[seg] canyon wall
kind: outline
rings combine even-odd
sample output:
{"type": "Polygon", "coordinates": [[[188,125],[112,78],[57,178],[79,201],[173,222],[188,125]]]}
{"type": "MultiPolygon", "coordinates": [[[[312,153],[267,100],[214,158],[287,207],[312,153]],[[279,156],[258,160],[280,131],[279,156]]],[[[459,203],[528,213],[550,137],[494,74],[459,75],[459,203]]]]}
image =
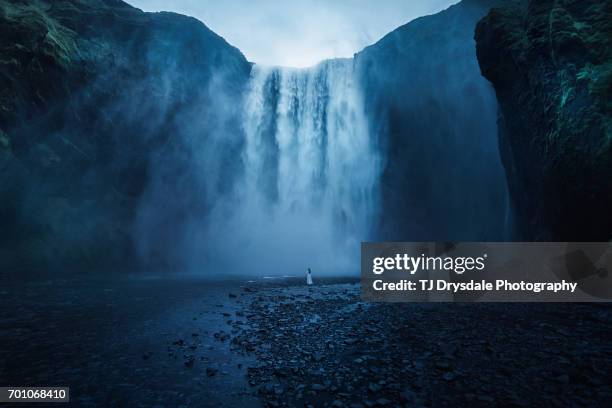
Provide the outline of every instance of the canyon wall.
{"type": "Polygon", "coordinates": [[[512,235],[512,215],[509,210],[504,172],[499,157],[497,138],[497,104],[492,86],[481,75],[475,54],[474,26],[494,6],[505,2],[489,0],[465,0],[437,14],[419,18],[397,29],[356,55],[355,62],[362,80],[371,132],[379,142],[384,159],[381,181],[382,210],[379,226],[381,239],[406,241],[457,240],[493,241],[510,239],[512,235]]]}
{"type": "Polygon", "coordinates": [[[119,0],[11,1],[0,2],[0,217],[3,226],[0,236],[0,270],[12,272],[75,269],[86,270],[119,264],[128,269],[137,258],[159,268],[181,261],[180,251],[194,214],[200,214],[229,189],[241,165],[230,152],[239,152],[243,142],[237,105],[252,68],[241,53],[195,19],[171,13],[145,13],[119,0]]]}
{"type": "Polygon", "coordinates": [[[500,104],[499,131],[500,150],[507,176],[519,237],[525,240],[576,241],[609,241],[612,237],[612,77],[612,2],[603,0],[533,0],[525,7],[507,7],[492,10],[478,25],[476,33],[478,57],[483,75],[493,83],[500,104]]]}
{"type": "Polygon", "coordinates": [[[605,2],[532,2],[493,0],[465,0],[438,14],[415,19],[348,59],[329,60],[307,69],[254,66],[237,50],[197,20],[172,13],[145,13],[117,0],[0,1],[0,216],[4,233],[0,235],[0,269],[11,273],[47,271],[129,270],[133,269],[266,274],[296,273],[310,266],[323,273],[356,272],[360,240],[428,241],[432,240],[493,241],[517,239],[610,239],[610,68],[609,64],[610,6],[605,2]]]}

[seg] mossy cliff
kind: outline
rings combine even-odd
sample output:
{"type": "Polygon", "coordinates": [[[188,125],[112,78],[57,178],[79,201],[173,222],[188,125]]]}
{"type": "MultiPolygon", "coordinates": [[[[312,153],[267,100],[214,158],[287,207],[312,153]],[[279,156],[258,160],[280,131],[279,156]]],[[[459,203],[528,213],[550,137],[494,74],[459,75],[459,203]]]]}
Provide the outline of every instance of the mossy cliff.
{"type": "Polygon", "coordinates": [[[211,197],[232,178],[221,162],[216,180],[210,174],[206,185],[194,173],[192,156],[198,154],[200,159],[215,160],[214,155],[205,156],[205,142],[214,137],[215,145],[231,150],[241,144],[232,110],[221,106],[220,100],[228,106],[238,98],[252,68],[240,52],[195,19],[171,13],[145,13],[119,0],[0,1],[0,214],[3,232],[0,237],[0,269],[4,271],[103,268],[107,265],[120,264],[128,268],[136,254],[161,268],[163,260],[154,258],[159,248],[169,244],[162,220],[152,235],[160,240],[147,248],[134,248],[132,236],[141,213],[151,210],[142,206],[142,197],[147,195],[151,203],[166,209],[167,217],[177,223],[184,208],[209,205],[211,197]],[[157,186],[150,190],[153,173],[157,186]],[[184,194],[195,189],[202,194],[184,194]]]}
{"type": "Polygon", "coordinates": [[[612,49],[612,2],[604,0],[539,0],[529,2],[526,7],[510,7],[494,9],[478,24],[476,32],[477,54],[483,75],[493,83],[500,106],[500,149],[507,175],[513,207],[522,239],[577,241],[612,239],[612,49]]]}

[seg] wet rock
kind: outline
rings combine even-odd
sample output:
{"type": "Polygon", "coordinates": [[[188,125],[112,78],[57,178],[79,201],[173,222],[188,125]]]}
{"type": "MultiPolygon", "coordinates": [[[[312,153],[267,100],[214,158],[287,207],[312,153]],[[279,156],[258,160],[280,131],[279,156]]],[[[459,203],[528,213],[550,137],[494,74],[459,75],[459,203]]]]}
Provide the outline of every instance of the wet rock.
{"type": "MultiPolygon", "coordinates": [[[[536,392],[525,392],[525,387],[532,387],[539,391],[546,382],[559,386],[556,378],[575,364],[576,358],[559,358],[551,354],[561,354],[559,344],[544,350],[540,344],[547,341],[536,331],[520,330],[516,342],[519,346],[509,347],[507,335],[498,329],[509,327],[503,316],[515,323],[525,313],[520,305],[511,315],[506,311],[496,315],[503,322],[495,325],[486,320],[476,323],[460,308],[443,308],[444,314],[432,315],[417,304],[387,304],[353,307],[359,300],[359,287],[348,296],[334,296],[332,290],[324,297],[313,292],[311,303],[298,295],[279,296],[285,291],[290,292],[294,289],[259,290],[258,299],[251,298],[241,311],[245,315],[244,325],[234,327],[236,332],[231,341],[239,350],[256,358],[258,365],[247,370],[248,385],[261,387],[267,384],[281,387],[284,391],[280,399],[273,386],[270,392],[260,394],[264,404],[275,401],[288,406],[331,405],[338,400],[346,406],[454,406],[489,404],[485,399],[489,396],[497,401],[496,391],[478,379],[488,377],[488,384],[511,384],[519,397],[503,396],[508,401],[516,401],[521,398],[530,405],[536,404],[529,398],[536,392]],[[538,382],[526,383],[518,381],[517,370],[533,363],[534,355],[529,348],[541,353],[548,365],[559,365],[560,369],[549,368],[543,372],[553,373],[538,382]],[[476,390],[469,399],[458,382],[462,378],[472,378],[476,390]],[[310,324],[310,317],[321,316],[317,324],[310,324]],[[477,334],[486,340],[473,341],[477,334]],[[499,359],[499,364],[492,364],[493,358],[499,359]],[[453,340],[459,332],[461,339],[453,340]],[[498,370],[502,364],[506,371],[498,370]],[[368,394],[372,400],[363,399],[368,394]]],[[[551,336],[566,342],[568,337],[550,329],[551,336]]],[[[578,396],[572,392],[574,403],[588,395],[585,391],[578,396]]],[[[585,384],[593,384],[590,375],[581,374],[585,384]]],[[[568,336],[580,336],[578,325],[568,336]]],[[[480,311],[475,304],[470,313],[472,317],[480,311]]],[[[587,373],[594,371],[585,364],[583,371],[587,373]]]]}
{"type": "Polygon", "coordinates": [[[478,395],[477,398],[477,400],[484,402],[486,402],[490,403],[494,402],[494,398],[488,395],[478,395]]]}
{"type": "Polygon", "coordinates": [[[311,387],[312,390],[317,391],[323,391],[327,388],[321,384],[313,384],[311,387]]]}
{"type": "Polygon", "coordinates": [[[452,372],[447,372],[442,375],[443,379],[447,381],[452,381],[456,378],[456,374],[452,372]]]}
{"type": "Polygon", "coordinates": [[[419,399],[416,393],[411,389],[405,389],[401,392],[400,393],[400,397],[403,402],[415,404],[416,405],[419,400],[419,399]]]}
{"type": "Polygon", "coordinates": [[[376,383],[370,383],[368,387],[369,391],[373,393],[377,393],[378,392],[382,389],[381,385],[380,385],[376,383]]]}
{"type": "Polygon", "coordinates": [[[230,337],[229,333],[227,333],[223,331],[220,331],[213,334],[214,338],[220,341],[225,341],[229,339],[230,337]]]}
{"type": "Polygon", "coordinates": [[[449,370],[451,366],[449,362],[444,360],[440,361],[437,361],[435,364],[436,368],[440,369],[441,370],[449,370]]]}

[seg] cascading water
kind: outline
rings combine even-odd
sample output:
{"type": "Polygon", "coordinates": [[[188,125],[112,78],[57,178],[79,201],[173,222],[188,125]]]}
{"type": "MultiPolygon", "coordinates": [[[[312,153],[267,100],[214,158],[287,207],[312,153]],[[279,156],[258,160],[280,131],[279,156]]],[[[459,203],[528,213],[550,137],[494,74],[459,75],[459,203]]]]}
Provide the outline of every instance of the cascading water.
{"type": "Polygon", "coordinates": [[[254,66],[244,104],[244,129],[246,142],[243,154],[244,176],[238,205],[232,212],[232,218],[238,223],[231,233],[243,256],[253,259],[253,268],[261,268],[263,274],[289,274],[303,272],[309,265],[314,271],[334,273],[358,273],[360,242],[368,239],[378,206],[378,185],[380,162],[377,150],[370,139],[360,91],[354,78],[352,60],[337,59],[323,62],[312,68],[300,69],[254,66]]]}

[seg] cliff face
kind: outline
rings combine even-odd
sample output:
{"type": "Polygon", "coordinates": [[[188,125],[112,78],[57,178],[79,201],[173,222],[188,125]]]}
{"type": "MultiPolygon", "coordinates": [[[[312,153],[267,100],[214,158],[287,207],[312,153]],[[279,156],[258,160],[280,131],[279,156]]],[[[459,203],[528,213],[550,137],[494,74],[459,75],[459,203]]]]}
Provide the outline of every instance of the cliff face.
{"type": "Polygon", "coordinates": [[[483,74],[493,83],[500,106],[500,148],[519,229],[523,239],[573,241],[610,240],[612,236],[612,88],[612,2],[604,0],[541,0],[529,2],[528,6],[492,10],[478,25],[476,33],[478,58],[483,74]]]}
{"type": "Polygon", "coordinates": [[[399,28],[356,55],[356,64],[362,79],[371,131],[380,142],[385,158],[382,179],[382,205],[381,237],[386,240],[505,240],[511,235],[508,225],[511,221],[507,212],[505,178],[498,151],[496,117],[497,105],[492,87],[481,75],[476,57],[473,35],[476,24],[493,6],[505,2],[489,0],[466,0],[438,14],[417,19],[399,28]]]}
{"type": "Polygon", "coordinates": [[[186,218],[185,209],[206,206],[229,185],[237,166],[227,164],[217,152],[239,150],[241,142],[235,107],[251,69],[242,54],[195,19],[170,13],[145,13],[118,0],[12,1],[0,0],[0,216],[3,232],[0,237],[0,270],[35,270],[43,264],[46,269],[110,265],[116,260],[124,264],[138,254],[154,263],[168,261],[154,258],[161,248],[173,245],[172,231],[186,218]],[[199,163],[209,161],[219,172],[202,177],[192,160],[197,154],[199,163]],[[144,246],[134,247],[133,233],[151,237],[144,246]],[[156,222],[142,221],[162,207],[166,217],[156,217],[156,222]]]}

